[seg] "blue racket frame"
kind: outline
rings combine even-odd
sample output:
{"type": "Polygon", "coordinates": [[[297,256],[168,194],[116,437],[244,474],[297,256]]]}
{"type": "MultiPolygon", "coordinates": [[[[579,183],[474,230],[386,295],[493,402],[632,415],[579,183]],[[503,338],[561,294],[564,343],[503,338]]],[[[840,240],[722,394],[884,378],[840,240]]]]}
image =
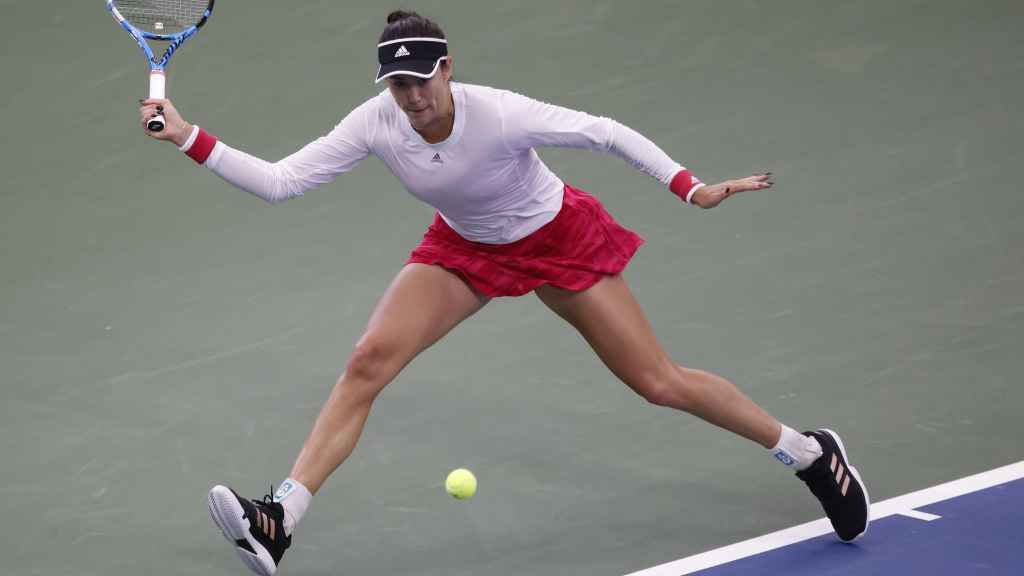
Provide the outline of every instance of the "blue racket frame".
{"type": "MultiPolygon", "coordinates": [[[[157,34],[138,29],[125,19],[114,4],[114,0],[105,0],[106,6],[120,26],[128,32],[135,40],[144,53],[150,67],[151,77],[155,73],[164,74],[169,61],[176,51],[204,25],[212,14],[215,0],[210,0],[209,4],[199,22],[176,34],[157,34]],[[159,61],[146,40],[164,41],[170,43],[159,61]]],[[[164,125],[162,116],[158,116],[149,121],[149,130],[156,132],[162,131],[164,125]]],[[[158,97],[163,98],[163,94],[154,96],[151,79],[151,97],[158,97]]],[[[162,81],[159,92],[163,92],[162,81]]]]}

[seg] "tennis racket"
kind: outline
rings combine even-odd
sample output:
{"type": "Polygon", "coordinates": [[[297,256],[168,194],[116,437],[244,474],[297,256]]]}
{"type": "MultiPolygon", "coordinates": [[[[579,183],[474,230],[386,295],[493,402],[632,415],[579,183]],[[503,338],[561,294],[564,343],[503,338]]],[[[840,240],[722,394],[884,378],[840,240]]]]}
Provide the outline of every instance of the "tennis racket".
{"type": "MultiPolygon", "coordinates": [[[[150,66],[150,83],[149,98],[164,99],[166,94],[166,82],[165,69],[175,52],[206,23],[212,13],[215,0],[105,0],[108,9],[117,21],[136,41],[144,53],[150,66]],[[169,43],[161,58],[157,59],[147,40],[160,41],[169,43]]],[[[150,131],[161,132],[165,125],[163,114],[149,120],[147,126],[150,131]]]]}

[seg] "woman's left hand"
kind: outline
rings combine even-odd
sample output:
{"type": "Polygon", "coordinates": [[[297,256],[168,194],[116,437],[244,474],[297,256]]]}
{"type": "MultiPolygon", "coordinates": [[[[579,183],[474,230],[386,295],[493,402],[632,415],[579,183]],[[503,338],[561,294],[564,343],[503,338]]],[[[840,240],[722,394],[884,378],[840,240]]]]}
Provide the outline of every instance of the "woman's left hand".
{"type": "Polygon", "coordinates": [[[771,179],[772,172],[754,175],[739,179],[726,181],[716,184],[703,186],[696,191],[691,199],[692,203],[705,209],[713,208],[729,197],[741,192],[771,188],[774,183],[771,179]]]}

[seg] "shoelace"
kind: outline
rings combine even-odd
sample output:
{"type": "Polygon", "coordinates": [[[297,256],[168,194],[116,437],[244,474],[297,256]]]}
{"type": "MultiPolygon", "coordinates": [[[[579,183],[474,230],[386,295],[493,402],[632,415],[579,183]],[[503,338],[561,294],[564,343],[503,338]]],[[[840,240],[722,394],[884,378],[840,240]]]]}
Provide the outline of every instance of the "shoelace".
{"type": "Polygon", "coordinates": [[[271,483],[271,489],[269,494],[265,494],[261,500],[250,500],[256,509],[257,516],[256,523],[271,540],[275,540],[279,530],[283,530],[283,526],[278,526],[273,517],[269,512],[264,512],[263,508],[267,508],[274,503],[273,499],[274,487],[271,483]]]}

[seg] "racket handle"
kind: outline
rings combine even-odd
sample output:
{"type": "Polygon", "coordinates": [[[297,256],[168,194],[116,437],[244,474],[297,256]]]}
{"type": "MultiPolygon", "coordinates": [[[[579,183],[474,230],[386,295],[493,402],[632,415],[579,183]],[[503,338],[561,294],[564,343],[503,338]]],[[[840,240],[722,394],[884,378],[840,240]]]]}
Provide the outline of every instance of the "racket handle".
{"type": "Polygon", "coordinates": [[[163,115],[159,115],[152,118],[148,121],[147,126],[148,130],[152,132],[160,132],[164,130],[165,124],[165,120],[163,115]]]}
{"type": "MultiPolygon", "coordinates": [[[[149,97],[153,99],[165,99],[166,76],[162,70],[152,70],[150,77],[150,84],[149,97]]],[[[162,114],[149,120],[146,127],[153,132],[161,132],[165,126],[165,120],[162,114]]]]}
{"type": "Polygon", "coordinates": [[[147,126],[148,130],[152,132],[160,132],[164,130],[165,124],[165,120],[163,115],[159,115],[152,118],[148,121],[147,126]]]}

